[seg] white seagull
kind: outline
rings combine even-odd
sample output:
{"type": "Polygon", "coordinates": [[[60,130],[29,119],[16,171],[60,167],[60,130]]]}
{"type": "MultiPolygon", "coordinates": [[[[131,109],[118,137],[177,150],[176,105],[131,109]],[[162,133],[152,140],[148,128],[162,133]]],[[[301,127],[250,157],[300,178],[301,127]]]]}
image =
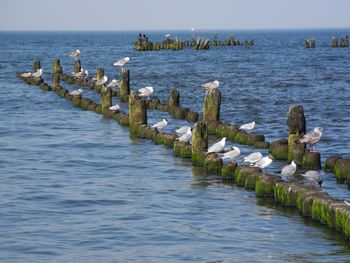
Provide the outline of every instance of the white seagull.
{"type": "Polygon", "coordinates": [[[34,73],[31,74],[31,77],[40,78],[42,75],[42,69],[41,68],[39,69],[34,73]]]}
{"type": "Polygon", "coordinates": [[[83,93],[83,89],[79,88],[78,90],[74,90],[69,93],[71,95],[75,96],[79,96],[83,93]]]}
{"type": "Polygon", "coordinates": [[[254,129],[255,125],[255,121],[252,122],[248,123],[247,123],[240,126],[239,129],[240,130],[250,131],[254,129]]]}
{"type": "Polygon", "coordinates": [[[254,152],[252,153],[247,156],[243,158],[242,158],[241,162],[247,162],[251,165],[255,164],[256,163],[261,160],[263,156],[262,155],[260,152],[254,152]]]}
{"type": "Polygon", "coordinates": [[[120,84],[118,80],[114,79],[107,85],[107,88],[110,88],[108,87],[112,88],[119,87],[120,84]]]}
{"type": "Polygon", "coordinates": [[[291,176],[296,172],[297,166],[295,162],[294,163],[294,159],[291,163],[292,164],[287,165],[282,168],[281,175],[285,176],[286,177],[291,176]]]}
{"type": "Polygon", "coordinates": [[[270,166],[274,159],[275,158],[271,155],[269,155],[264,157],[253,165],[255,166],[253,167],[258,167],[262,169],[266,169],[267,172],[267,167],[270,166]]]}
{"type": "Polygon", "coordinates": [[[153,87],[144,87],[146,88],[141,88],[137,91],[139,91],[139,96],[142,97],[148,97],[152,95],[154,91],[153,87]]]}
{"type": "Polygon", "coordinates": [[[219,154],[219,157],[223,160],[228,159],[232,161],[233,162],[235,158],[239,156],[240,154],[240,149],[238,147],[232,146],[234,147],[231,147],[229,151],[225,152],[226,153],[219,154]]]}
{"type": "Polygon", "coordinates": [[[121,59],[114,63],[113,66],[117,67],[117,66],[121,67],[122,70],[123,68],[123,67],[129,60],[130,62],[130,58],[129,57],[125,57],[121,59]]]}
{"type": "Polygon", "coordinates": [[[81,69],[81,71],[77,73],[74,73],[73,71],[73,76],[79,78],[86,78],[86,75],[88,75],[88,71],[83,69],[81,69]]]}
{"type": "Polygon", "coordinates": [[[316,186],[316,183],[318,183],[320,187],[321,187],[323,180],[322,176],[321,175],[318,171],[312,170],[310,170],[303,174],[300,174],[304,177],[311,182],[311,186],[316,186]]]}
{"type": "Polygon", "coordinates": [[[32,73],[30,72],[25,72],[27,73],[22,73],[21,76],[25,78],[27,78],[31,77],[32,73]]]}
{"type": "Polygon", "coordinates": [[[191,129],[191,127],[187,126],[183,126],[179,128],[174,131],[176,132],[178,136],[180,136],[184,134],[189,130],[187,129],[191,129]]]}
{"type": "Polygon", "coordinates": [[[166,118],[161,121],[151,126],[151,128],[157,128],[155,129],[160,130],[166,127],[168,123],[168,121],[166,118]]]}
{"type": "Polygon", "coordinates": [[[80,50],[78,49],[73,51],[69,54],[69,57],[76,59],[77,59],[80,54],[80,50]]]}
{"type": "Polygon", "coordinates": [[[349,202],[345,200],[344,199],[344,203],[349,206],[350,206],[350,202],[349,202]]]}
{"type": "Polygon", "coordinates": [[[201,86],[207,90],[211,91],[217,89],[219,87],[220,83],[218,80],[214,80],[216,81],[206,83],[201,85],[201,86]]]}
{"type": "Polygon", "coordinates": [[[116,105],[111,106],[110,105],[109,110],[113,111],[116,111],[120,109],[120,107],[117,103],[116,105]]]}
{"type": "Polygon", "coordinates": [[[312,145],[312,150],[315,151],[315,144],[317,144],[320,139],[321,139],[322,135],[323,128],[319,127],[315,127],[313,132],[309,133],[306,133],[299,141],[299,143],[303,143],[312,145]]]}
{"type": "Polygon", "coordinates": [[[191,127],[188,127],[187,131],[185,132],[187,133],[185,133],[179,137],[179,141],[187,143],[191,140],[192,136],[191,127]]]}
{"type": "Polygon", "coordinates": [[[209,146],[207,153],[215,152],[216,153],[222,152],[224,150],[226,141],[226,137],[222,138],[219,142],[214,143],[210,148],[209,146]]]}
{"type": "Polygon", "coordinates": [[[102,86],[108,81],[108,77],[107,76],[103,76],[103,77],[96,81],[97,86],[98,85],[102,85],[102,86]]]}

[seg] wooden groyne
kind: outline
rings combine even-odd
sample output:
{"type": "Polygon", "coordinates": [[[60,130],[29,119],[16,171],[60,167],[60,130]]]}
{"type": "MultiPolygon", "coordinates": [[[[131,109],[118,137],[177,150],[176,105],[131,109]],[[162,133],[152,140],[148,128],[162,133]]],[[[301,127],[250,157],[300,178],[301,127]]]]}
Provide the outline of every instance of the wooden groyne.
{"type": "MultiPolygon", "coordinates": [[[[110,104],[111,90],[102,88],[100,92],[101,96],[101,103],[96,103],[86,98],[71,95],[68,90],[59,85],[63,72],[53,74],[52,87],[41,78],[22,77],[20,72],[16,76],[31,85],[35,85],[46,91],[52,91],[61,97],[71,101],[73,105],[84,110],[89,110],[116,120],[122,125],[130,126],[130,132],[135,136],[152,140],[155,144],[162,144],[173,149],[173,155],[185,158],[191,158],[193,165],[203,166],[208,173],[213,173],[221,176],[223,180],[229,180],[246,189],[255,191],[257,197],[266,198],[271,198],[285,206],[294,207],[304,216],[321,223],[344,234],[346,238],[350,239],[350,207],[342,200],[331,197],[328,193],[322,191],[318,188],[312,188],[297,181],[284,181],[278,176],[262,172],[257,168],[243,166],[236,163],[224,164],[221,158],[215,153],[206,154],[208,147],[209,126],[215,123],[215,131],[230,134],[236,133],[235,137],[241,133],[236,126],[219,123],[219,118],[214,119],[197,121],[193,130],[192,145],[176,141],[176,135],[159,131],[147,125],[147,105],[146,101],[138,97],[135,92],[131,92],[129,99],[129,115],[121,112],[110,111],[106,106],[110,104]]],[[[301,136],[304,131],[302,108],[293,106],[290,110],[288,115],[289,137],[301,136]]],[[[170,104],[173,109],[179,106],[178,95],[175,90],[171,94],[172,99],[170,104]]],[[[285,154],[288,158],[289,143],[287,139],[287,145],[285,154]]],[[[248,133],[247,138],[252,139],[248,133]]],[[[207,98],[206,103],[211,100],[207,98]]]]}
{"type": "Polygon", "coordinates": [[[350,186],[350,158],[346,158],[339,156],[332,156],[328,158],[327,158],[324,165],[324,170],[327,172],[331,172],[335,174],[338,183],[346,183],[350,186]]]}
{"type": "Polygon", "coordinates": [[[342,38],[338,39],[337,37],[333,37],[331,40],[331,47],[336,48],[336,47],[345,48],[349,47],[349,39],[347,34],[344,38],[342,38]]]}

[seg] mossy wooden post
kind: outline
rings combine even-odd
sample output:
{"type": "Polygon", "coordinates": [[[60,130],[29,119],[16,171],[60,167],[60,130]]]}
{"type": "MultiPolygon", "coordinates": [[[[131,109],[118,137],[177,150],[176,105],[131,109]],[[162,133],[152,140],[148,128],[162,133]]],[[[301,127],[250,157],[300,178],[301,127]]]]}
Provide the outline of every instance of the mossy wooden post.
{"type": "Polygon", "coordinates": [[[81,72],[81,61],[79,60],[75,60],[74,63],[74,73],[78,73],[81,72]]]}
{"type": "Polygon", "coordinates": [[[206,122],[202,121],[195,123],[194,128],[192,134],[192,150],[191,148],[192,156],[192,161],[193,165],[198,166],[203,166],[205,158],[205,152],[207,151],[208,145],[208,135],[207,126],[206,122]]]}
{"type": "Polygon", "coordinates": [[[295,160],[301,164],[303,160],[303,157],[305,149],[305,144],[299,144],[298,141],[302,135],[304,135],[306,131],[306,123],[303,108],[301,105],[292,105],[289,109],[287,119],[287,123],[289,128],[288,145],[288,161],[295,160]]]}
{"type": "Polygon", "coordinates": [[[59,87],[60,82],[60,78],[59,74],[54,74],[52,78],[52,88],[54,89],[58,87],[59,87]]]}
{"type": "Polygon", "coordinates": [[[171,89],[171,92],[169,98],[169,103],[170,111],[173,115],[174,111],[174,108],[176,108],[180,106],[180,94],[176,89],[175,87],[171,89]]]}
{"type": "Polygon", "coordinates": [[[338,47],[338,38],[335,38],[335,37],[331,39],[331,47],[334,48],[338,47]]]}
{"type": "Polygon", "coordinates": [[[119,95],[121,99],[127,99],[130,94],[130,71],[128,70],[122,69],[120,73],[120,91],[119,95]]]}
{"type": "Polygon", "coordinates": [[[34,61],[33,68],[33,72],[35,72],[39,69],[41,69],[41,64],[40,59],[39,61],[38,59],[34,61]]]}
{"type": "Polygon", "coordinates": [[[62,67],[60,63],[60,60],[59,59],[55,59],[53,63],[53,72],[51,73],[56,74],[62,74],[63,72],[62,67]]]}
{"type": "Polygon", "coordinates": [[[213,90],[207,90],[205,96],[204,106],[203,111],[203,120],[209,123],[212,122],[218,122],[220,118],[221,95],[220,91],[217,88],[213,90]]]}
{"type": "Polygon", "coordinates": [[[99,68],[97,69],[96,78],[97,82],[98,81],[103,78],[105,74],[104,69],[105,68],[99,68]]]}
{"type": "Polygon", "coordinates": [[[133,133],[137,133],[138,126],[143,124],[147,124],[147,105],[145,100],[141,99],[138,97],[136,92],[132,91],[129,97],[129,112],[130,132],[133,133]]]}
{"type": "Polygon", "coordinates": [[[106,110],[108,110],[112,105],[112,89],[109,87],[106,87],[102,88],[100,93],[101,95],[102,113],[106,110]]]}

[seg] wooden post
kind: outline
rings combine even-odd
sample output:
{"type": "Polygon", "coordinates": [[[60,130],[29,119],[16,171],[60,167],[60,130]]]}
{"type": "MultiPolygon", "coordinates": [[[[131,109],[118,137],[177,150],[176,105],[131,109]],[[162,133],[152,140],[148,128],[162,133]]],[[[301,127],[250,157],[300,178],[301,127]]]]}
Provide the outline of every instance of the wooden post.
{"type": "Polygon", "coordinates": [[[54,74],[52,80],[52,87],[53,89],[57,87],[59,87],[60,79],[60,78],[59,74],[54,74]]]}
{"type": "Polygon", "coordinates": [[[103,88],[102,88],[100,93],[101,95],[101,99],[102,113],[106,110],[108,110],[112,105],[112,89],[109,87],[105,87],[103,88]]]}
{"type": "Polygon", "coordinates": [[[78,73],[81,72],[81,61],[79,60],[75,60],[74,63],[74,73],[78,73]]]}
{"type": "Polygon", "coordinates": [[[120,91],[119,95],[121,99],[127,99],[130,94],[130,74],[129,70],[124,70],[123,68],[120,73],[120,82],[121,80],[120,87],[120,91]]]}
{"type": "Polygon", "coordinates": [[[175,86],[171,91],[169,99],[169,102],[170,110],[173,111],[173,109],[180,106],[180,93],[176,90],[175,86]]]}
{"type": "Polygon", "coordinates": [[[331,47],[334,48],[338,47],[338,38],[332,38],[331,41],[331,47]]]}
{"type": "Polygon", "coordinates": [[[207,90],[205,96],[204,106],[203,113],[203,120],[210,123],[211,122],[218,122],[220,118],[221,95],[220,91],[217,89],[213,90],[207,90]]]}
{"type": "Polygon", "coordinates": [[[306,123],[303,108],[301,105],[292,105],[289,109],[287,119],[287,123],[289,128],[288,145],[288,161],[296,160],[300,165],[302,162],[305,149],[305,145],[298,143],[299,139],[305,134],[306,130],[306,123]]]}
{"type": "Polygon", "coordinates": [[[208,146],[208,133],[207,126],[206,122],[202,121],[195,123],[194,128],[192,134],[192,147],[191,152],[192,150],[192,157],[191,155],[193,165],[198,166],[203,166],[205,158],[205,154],[207,150],[208,146]]]}
{"type": "Polygon", "coordinates": [[[132,91],[129,97],[129,112],[130,132],[133,133],[137,133],[138,126],[143,124],[147,124],[147,105],[145,100],[141,99],[138,97],[136,92],[132,91]]]}
{"type": "Polygon", "coordinates": [[[35,72],[39,69],[41,69],[41,63],[39,59],[35,60],[35,61],[33,65],[33,72],[35,72]]]}
{"type": "Polygon", "coordinates": [[[59,59],[55,59],[53,65],[53,74],[62,74],[63,72],[62,67],[60,63],[60,60],[59,59]]]}
{"type": "Polygon", "coordinates": [[[105,68],[98,68],[97,70],[96,77],[97,82],[98,81],[102,78],[103,78],[105,74],[104,69],[105,68]]]}

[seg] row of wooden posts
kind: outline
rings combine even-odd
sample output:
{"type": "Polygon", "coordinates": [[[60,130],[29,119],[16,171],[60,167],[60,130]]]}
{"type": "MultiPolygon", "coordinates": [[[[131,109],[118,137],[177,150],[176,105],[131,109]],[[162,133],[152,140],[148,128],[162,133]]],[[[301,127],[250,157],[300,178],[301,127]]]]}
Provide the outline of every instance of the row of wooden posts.
{"type": "MultiPolygon", "coordinates": [[[[193,165],[206,167],[207,172],[219,174],[225,180],[232,180],[239,186],[255,191],[257,196],[271,198],[285,206],[296,207],[304,217],[308,217],[343,233],[346,238],[350,238],[350,207],[342,200],[333,198],[319,189],[312,188],[296,181],[284,181],[274,175],[263,173],[256,168],[241,166],[232,163],[224,165],[222,161],[215,153],[206,154],[209,134],[215,134],[219,137],[225,136],[234,141],[251,145],[255,147],[269,148],[270,152],[280,159],[294,159],[299,158],[303,167],[309,165],[310,152],[306,150],[304,145],[298,145],[297,140],[305,131],[306,124],[303,110],[301,106],[292,106],[289,111],[288,118],[289,135],[287,141],[279,141],[269,144],[263,135],[239,131],[237,126],[220,122],[220,114],[221,92],[217,90],[206,94],[203,110],[203,115],[198,122],[198,114],[194,114],[195,118],[191,121],[196,122],[193,130],[192,145],[177,141],[176,135],[157,131],[147,125],[147,109],[156,109],[174,113],[176,109],[184,109],[181,118],[188,118],[189,109],[180,107],[180,94],[175,88],[171,92],[169,103],[165,104],[155,100],[146,100],[139,98],[135,92],[131,91],[128,98],[113,93],[111,89],[102,89],[94,83],[80,80],[63,73],[59,60],[55,60],[53,70],[52,87],[41,79],[23,78],[19,72],[18,77],[27,83],[37,85],[43,90],[56,92],[59,96],[72,101],[75,106],[86,110],[90,110],[116,120],[122,125],[130,125],[130,132],[135,136],[152,140],[156,143],[165,145],[172,148],[175,156],[192,159],[193,165]],[[70,95],[68,91],[60,85],[60,80],[64,80],[70,83],[80,84],[98,90],[101,95],[101,104],[96,103],[86,98],[70,95]],[[112,103],[113,94],[129,101],[129,115],[119,112],[114,112],[107,109],[112,103]]],[[[320,153],[311,153],[312,166],[320,167],[320,153]]],[[[125,89],[130,91],[129,80],[130,75],[122,72],[120,77],[127,76],[128,81],[125,89]]],[[[79,72],[80,62],[75,62],[74,71],[79,72]]],[[[97,79],[104,75],[100,68],[96,76],[97,79]]],[[[40,66],[40,62],[34,62],[34,71],[40,66]]]]}
{"type": "MultiPolygon", "coordinates": [[[[332,48],[338,48],[336,47],[345,48],[349,47],[349,40],[347,35],[345,38],[341,38],[339,39],[335,37],[332,38],[330,44],[332,48]]],[[[304,47],[307,48],[315,48],[316,46],[316,40],[312,38],[313,39],[308,39],[304,40],[304,47]]]]}

